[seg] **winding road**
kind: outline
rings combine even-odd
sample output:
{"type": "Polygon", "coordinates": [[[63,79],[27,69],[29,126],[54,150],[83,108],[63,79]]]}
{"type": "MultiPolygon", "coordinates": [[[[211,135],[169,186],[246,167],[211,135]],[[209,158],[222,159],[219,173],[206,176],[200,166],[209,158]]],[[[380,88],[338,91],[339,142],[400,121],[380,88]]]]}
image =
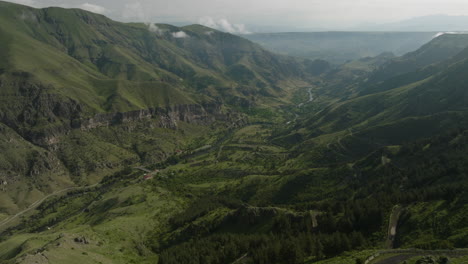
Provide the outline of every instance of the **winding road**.
{"type": "MultiPolygon", "coordinates": [[[[297,107],[300,108],[306,104],[306,103],[310,103],[313,102],[315,98],[313,97],[312,88],[309,88],[307,92],[308,92],[309,98],[307,102],[298,104],[297,107]]],[[[288,125],[296,121],[299,117],[299,115],[295,113],[295,118],[292,120],[287,122],[286,124],[288,125]]]]}
{"type": "Polygon", "coordinates": [[[312,92],[312,88],[309,88],[308,91],[309,97],[309,101],[307,102],[313,102],[314,98],[312,92]]]}
{"type": "Polygon", "coordinates": [[[4,226],[20,216],[36,208],[46,200],[51,197],[61,194],[65,192],[80,189],[86,189],[95,187],[99,185],[99,183],[93,185],[81,187],[71,187],[56,191],[46,196],[41,199],[36,201],[29,206],[24,210],[0,222],[0,228],[4,226]]]}
{"type": "Polygon", "coordinates": [[[468,249],[437,250],[408,249],[394,249],[394,240],[397,233],[397,227],[399,219],[404,209],[401,205],[397,205],[393,207],[389,220],[388,232],[385,245],[388,249],[377,252],[366,259],[365,264],[399,264],[406,260],[410,259],[414,257],[430,255],[438,256],[461,257],[468,256],[468,249]],[[386,258],[382,256],[390,255],[386,258]]]}

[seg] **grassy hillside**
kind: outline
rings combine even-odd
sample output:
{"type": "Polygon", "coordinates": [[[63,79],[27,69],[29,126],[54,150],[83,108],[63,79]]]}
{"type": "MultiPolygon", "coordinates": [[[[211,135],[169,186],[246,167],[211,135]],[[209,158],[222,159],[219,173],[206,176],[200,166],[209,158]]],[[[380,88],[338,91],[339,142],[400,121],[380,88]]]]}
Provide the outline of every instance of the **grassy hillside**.
{"type": "Polygon", "coordinates": [[[468,248],[468,236],[466,223],[468,118],[466,89],[468,66],[464,37],[440,37],[418,50],[398,58],[388,53],[351,62],[335,67],[324,61],[299,60],[274,54],[247,40],[198,25],[179,27],[168,25],[124,24],[82,10],[53,8],[36,9],[0,2],[0,136],[0,263],[245,263],[365,263],[379,264],[401,259],[416,263],[428,253],[462,264],[468,253],[454,248],[468,248]],[[387,67],[389,75],[383,79],[371,80],[387,67]],[[409,66],[396,68],[389,67],[397,61],[409,66]]]}
{"type": "Polygon", "coordinates": [[[464,174],[467,131],[453,131],[434,138],[400,146],[385,147],[351,164],[305,169],[291,167],[291,152],[264,142],[273,127],[266,125],[252,125],[231,134],[212,146],[212,150],[179,155],[179,159],[153,165],[159,169],[152,179],[144,180],[142,171],[128,170],[106,178],[94,189],[70,192],[63,198],[50,199],[37,210],[3,233],[0,255],[5,261],[24,263],[47,258],[51,264],[66,261],[93,261],[105,263],[144,263],[158,260],[158,263],[231,263],[240,258],[246,263],[338,263],[363,260],[385,246],[388,221],[393,207],[398,204],[404,210],[398,223],[396,245],[402,248],[441,249],[466,247],[467,243],[465,214],[466,180],[464,174]],[[344,253],[343,257],[331,258],[353,249],[355,253],[344,253]]]}
{"type": "Polygon", "coordinates": [[[444,34],[432,40],[417,50],[413,52],[408,53],[403,56],[394,59],[385,64],[378,70],[371,75],[370,81],[374,82],[388,79],[392,77],[406,73],[415,71],[426,66],[444,61],[456,55],[467,48],[468,36],[464,34],[455,35],[451,34],[444,34]]]}
{"type": "Polygon", "coordinates": [[[156,162],[168,157],[210,128],[215,131],[247,122],[249,116],[256,120],[265,119],[261,115],[266,107],[274,107],[267,113],[280,111],[279,106],[288,103],[292,94],[316,75],[322,64],[276,55],[245,39],[198,25],[187,26],[182,28],[160,24],[119,23],[100,15],[77,9],[50,8],[38,9],[0,1],[0,88],[0,122],[12,137],[22,138],[17,150],[6,143],[4,150],[13,153],[1,158],[0,174],[9,184],[5,196],[8,201],[1,213],[13,213],[38,199],[46,193],[75,185],[93,184],[106,174],[133,164],[156,162]],[[34,176],[34,180],[27,180],[30,175],[34,176]],[[31,197],[24,193],[31,190],[31,197]]]}
{"type": "MultiPolygon", "coordinates": [[[[467,121],[464,83],[466,83],[466,57],[464,49],[456,57],[448,56],[444,60],[429,67],[422,67],[415,71],[394,77],[382,82],[376,83],[371,86],[363,85],[362,81],[369,73],[362,73],[357,81],[346,84],[348,88],[338,92],[333,86],[318,88],[315,93],[329,95],[334,94],[344,94],[340,99],[328,105],[322,107],[309,116],[300,119],[292,129],[284,130],[283,135],[278,137],[277,142],[283,145],[291,146],[298,145],[298,152],[305,155],[303,161],[318,163],[323,162],[333,162],[343,159],[352,159],[369,151],[387,145],[396,145],[431,136],[453,128],[465,127],[467,121]],[[298,144],[302,139],[307,141],[298,144]]],[[[455,45],[450,43],[455,39],[449,37],[436,42],[450,42],[440,46],[461,45],[462,41],[456,37],[455,45]]],[[[429,48],[424,46],[414,54],[422,54],[429,48]]],[[[399,60],[404,61],[405,55],[399,60]]],[[[346,82],[342,80],[337,84],[346,82]]]]}
{"type": "Polygon", "coordinates": [[[31,75],[31,81],[52,86],[54,92],[64,95],[81,103],[95,111],[123,111],[193,102],[187,96],[198,102],[209,99],[201,94],[217,96],[224,90],[224,95],[244,97],[243,86],[249,85],[251,94],[272,95],[279,92],[278,88],[272,90],[279,82],[291,78],[299,79],[304,76],[301,65],[294,60],[274,55],[263,50],[258,46],[244,39],[197,25],[181,28],[165,25],[152,25],[159,28],[156,33],[146,24],[123,24],[82,10],[53,8],[39,10],[2,2],[1,20],[2,24],[2,40],[2,57],[6,58],[3,76],[13,72],[26,72],[31,75]],[[154,89],[154,95],[158,100],[147,102],[144,95],[154,89]],[[184,32],[184,38],[173,37],[176,32],[184,32]],[[170,96],[157,96],[164,92],[158,89],[166,89],[170,96]],[[133,93],[141,89],[143,93],[133,93]]]}

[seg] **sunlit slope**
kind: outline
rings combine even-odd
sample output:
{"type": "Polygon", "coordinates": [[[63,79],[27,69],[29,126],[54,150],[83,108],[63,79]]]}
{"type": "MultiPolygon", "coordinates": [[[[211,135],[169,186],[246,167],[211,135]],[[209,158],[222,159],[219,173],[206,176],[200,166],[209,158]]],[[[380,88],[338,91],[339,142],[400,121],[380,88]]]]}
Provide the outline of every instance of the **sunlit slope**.
{"type": "Polygon", "coordinates": [[[2,2],[0,11],[2,47],[1,51],[3,78],[12,72],[25,72],[31,75],[30,81],[50,85],[54,92],[64,95],[82,103],[97,111],[126,111],[131,109],[207,101],[211,101],[210,96],[223,97],[238,97],[242,98],[250,96],[271,97],[281,95],[280,83],[292,79],[304,79],[307,75],[301,62],[267,52],[257,45],[242,38],[197,25],[180,28],[168,25],[125,24],[113,21],[103,16],[77,9],[64,9],[58,8],[36,9],[2,2]],[[142,95],[148,93],[153,99],[149,100],[142,95]],[[158,96],[160,92],[170,96],[158,96]]]}
{"type": "Polygon", "coordinates": [[[370,78],[370,81],[374,82],[388,79],[392,77],[407,73],[412,72],[435,63],[439,63],[455,56],[465,49],[468,47],[468,34],[445,34],[433,39],[428,43],[424,45],[420,48],[413,52],[408,53],[400,57],[396,58],[381,66],[381,68],[373,73],[370,78]]]}
{"type": "MultiPolygon", "coordinates": [[[[445,59],[428,67],[419,68],[412,72],[397,76],[368,87],[356,85],[357,89],[364,88],[362,93],[348,99],[342,99],[329,105],[318,112],[306,117],[284,136],[280,136],[278,140],[281,144],[294,145],[305,139],[308,143],[299,146],[300,150],[313,149],[309,160],[320,163],[312,158],[322,152],[321,158],[328,157],[328,161],[339,160],[344,157],[348,159],[361,155],[385,145],[396,145],[424,138],[432,137],[449,129],[464,127],[468,122],[468,93],[466,87],[468,80],[468,62],[465,49],[453,56],[447,55],[445,59]]],[[[460,37],[451,35],[439,41],[450,42],[439,45],[444,46],[456,45],[463,46],[460,37]],[[450,44],[454,38],[458,44],[450,44]]],[[[428,47],[424,47],[414,53],[423,54],[428,47]]],[[[468,38],[464,44],[468,44],[468,38]]],[[[425,54],[430,57],[433,55],[425,54]]]]}

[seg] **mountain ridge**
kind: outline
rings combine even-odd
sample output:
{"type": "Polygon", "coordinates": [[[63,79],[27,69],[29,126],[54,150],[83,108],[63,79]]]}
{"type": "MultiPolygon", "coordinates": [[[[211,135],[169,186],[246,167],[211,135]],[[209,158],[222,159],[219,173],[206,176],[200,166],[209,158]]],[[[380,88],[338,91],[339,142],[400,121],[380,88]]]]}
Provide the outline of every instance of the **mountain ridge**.
{"type": "MultiPolygon", "coordinates": [[[[120,23],[77,9],[30,9],[0,2],[0,57],[6,59],[0,62],[0,249],[0,263],[19,263],[186,264],[252,263],[299,264],[363,263],[379,255],[378,264],[403,256],[430,254],[442,261],[464,262],[467,258],[466,250],[447,250],[468,247],[467,198],[468,94],[466,90],[468,62],[464,38],[442,36],[416,51],[399,57],[386,53],[335,66],[323,60],[310,60],[276,55],[247,40],[198,25],[179,27],[164,24],[120,23]],[[373,75],[386,68],[388,77],[371,79],[373,75]],[[387,67],[396,61],[409,66],[402,71],[397,67],[387,67]]],[[[426,260],[407,259],[412,264],[426,260]]]]}
{"type": "Polygon", "coordinates": [[[197,25],[182,27],[161,24],[123,23],[110,20],[104,16],[77,9],[50,8],[36,9],[0,1],[0,57],[5,59],[0,62],[0,122],[9,127],[8,133],[23,139],[16,144],[27,153],[13,159],[4,154],[1,159],[0,173],[9,184],[7,189],[10,196],[4,210],[11,212],[44,193],[72,185],[86,185],[97,181],[109,173],[131,164],[161,161],[211,127],[217,130],[246,123],[251,111],[260,112],[271,105],[277,107],[286,103],[293,90],[307,83],[310,76],[304,70],[315,62],[306,65],[303,61],[273,54],[264,50],[258,45],[233,35],[197,25]],[[29,198],[23,197],[26,185],[35,190],[29,198]],[[54,179],[50,184],[41,180],[48,178],[54,179]],[[15,167],[14,163],[31,165],[15,167]],[[33,171],[34,178],[25,177],[33,171]],[[35,168],[24,171],[21,167],[35,168]],[[18,192],[14,191],[17,186],[22,186],[18,192]]]}

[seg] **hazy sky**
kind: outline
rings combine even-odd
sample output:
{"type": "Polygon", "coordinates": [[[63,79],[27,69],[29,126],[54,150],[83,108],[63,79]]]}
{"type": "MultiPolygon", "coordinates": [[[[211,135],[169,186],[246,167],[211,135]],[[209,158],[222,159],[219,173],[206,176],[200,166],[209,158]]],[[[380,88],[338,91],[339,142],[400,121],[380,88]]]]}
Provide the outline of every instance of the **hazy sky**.
{"type": "Polygon", "coordinates": [[[37,7],[53,6],[70,7],[78,7],[107,15],[116,20],[129,21],[156,22],[182,22],[203,23],[214,27],[230,29],[234,31],[248,31],[250,27],[261,26],[267,26],[289,28],[316,28],[343,29],[367,23],[379,24],[416,17],[436,14],[459,15],[468,15],[468,0],[462,0],[137,0],[133,1],[125,0],[8,0],[37,7]]]}

